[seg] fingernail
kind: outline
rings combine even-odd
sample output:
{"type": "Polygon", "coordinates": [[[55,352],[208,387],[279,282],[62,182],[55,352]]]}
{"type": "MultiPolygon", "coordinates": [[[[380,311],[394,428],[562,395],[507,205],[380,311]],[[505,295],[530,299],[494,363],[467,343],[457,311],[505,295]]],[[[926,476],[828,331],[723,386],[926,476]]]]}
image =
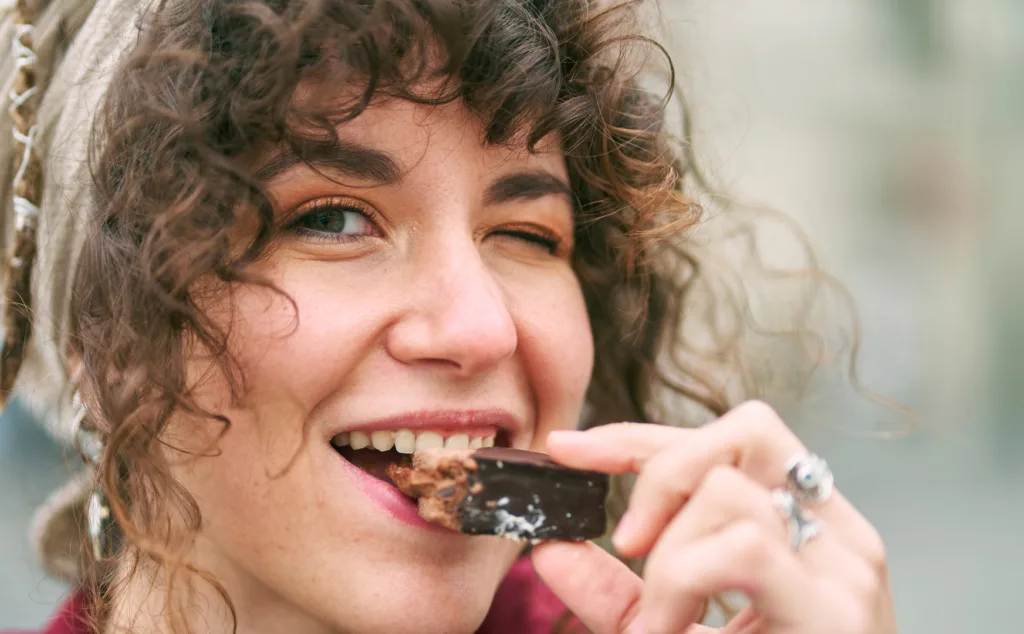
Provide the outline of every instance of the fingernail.
{"type": "Polygon", "coordinates": [[[617,551],[622,551],[624,547],[628,547],[630,543],[634,540],[638,526],[635,516],[631,512],[627,511],[619,521],[613,534],[612,538],[612,542],[617,551]]]}

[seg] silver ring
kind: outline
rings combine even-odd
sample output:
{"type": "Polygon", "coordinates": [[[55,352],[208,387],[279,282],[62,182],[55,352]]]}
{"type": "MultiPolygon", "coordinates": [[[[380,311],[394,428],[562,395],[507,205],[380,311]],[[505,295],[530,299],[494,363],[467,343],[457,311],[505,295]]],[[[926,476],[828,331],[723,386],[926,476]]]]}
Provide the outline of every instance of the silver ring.
{"type": "Polygon", "coordinates": [[[790,492],[780,488],[773,490],[773,501],[786,520],[789,534],[790,547],[795,551],[799,551],[804,545],[822,532],[822,525],[802,508],[797,500],[790,492]]]}
{"type": "Polygon", "coordinates": [[[786,488],[799,502],[807,504],[822,503],[828,500],[833,493],[834,485],[834,477],[825,460],[812,453],[800,453],[793,456],[786,464],[786,488]]]}

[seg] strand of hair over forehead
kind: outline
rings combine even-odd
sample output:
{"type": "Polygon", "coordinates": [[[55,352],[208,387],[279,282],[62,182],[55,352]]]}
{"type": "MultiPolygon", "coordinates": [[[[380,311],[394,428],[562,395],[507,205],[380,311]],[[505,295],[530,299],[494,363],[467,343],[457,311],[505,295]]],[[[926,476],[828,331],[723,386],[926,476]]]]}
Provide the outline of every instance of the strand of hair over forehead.
{"type": "Polygon", "coordinates": [[[4,337],[0,354],[0,407],[6,405],[17,378],[31,333],[31,273],[36,254],[36,235],[42,184],[42,166],[34,145],[37,133],[37,59],[33,48],[34,22],[34,11],[28,0],[16,0],[13,12],[14,33],[12,51],[16,72],[7,97],[9,101],[8,111],[13,121],[14,157],[13,205],[15,222],[15,237],[7,257],[4,284],[4,302],[3,309],[4,337]]]}

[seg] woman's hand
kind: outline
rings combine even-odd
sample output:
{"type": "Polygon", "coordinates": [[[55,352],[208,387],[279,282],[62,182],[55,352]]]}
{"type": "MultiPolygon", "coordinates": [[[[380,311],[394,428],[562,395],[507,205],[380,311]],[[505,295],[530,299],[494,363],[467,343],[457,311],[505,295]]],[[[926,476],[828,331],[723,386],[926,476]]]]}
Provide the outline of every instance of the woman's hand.
{"type": "Polygon", "coordinates": [[[623,423],[581,432],[554,432],[549,437],[548,450],[554,459],[568,466],[617,474],[633,472],[638,475],[627,512],[612,538],[616,549],[626,557],[648,557],[642,580],[594,544],[546,544],[535,549],[532,561],[545,582],[595,634],[701,634],[719,631],[696,625],[706,599],[727,591],[743,591],[752,604],[719,632],[731,634],[892,634],[896,632],[884,549],[876,531],[837,491],[826,502],[806,507],[823,526],[823,531],[796,552],[790,547],[787,523],[773,501],[771,490],[785,485],[785,462],[806,450],[770,407],[756,401],[739,406],[718,420],[697,430],[623,423]]]}

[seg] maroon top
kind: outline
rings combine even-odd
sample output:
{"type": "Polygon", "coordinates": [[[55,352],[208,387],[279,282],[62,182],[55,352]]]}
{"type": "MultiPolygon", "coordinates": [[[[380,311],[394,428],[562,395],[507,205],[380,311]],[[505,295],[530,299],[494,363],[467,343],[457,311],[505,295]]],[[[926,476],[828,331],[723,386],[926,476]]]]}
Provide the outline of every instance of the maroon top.
{"type": "MultiPolygon", "coordinates": [[[[549,634],[553,628],[567,613],[567,608],[537,576],[528,557],[523,557],[514,564],[500,586],[490,610],[477,634],[549,634]]],[[[24,632],[20,634],[90,634],[85,628],[81,618],[86,607],[84,595],[75,592],[65,601],[49,624],[39,633],[24,632]]],[[[579,625],[574,618],[572,624],[579,625]]],[[[19,634],[15,631],[7,634],[19,634]]]]}

